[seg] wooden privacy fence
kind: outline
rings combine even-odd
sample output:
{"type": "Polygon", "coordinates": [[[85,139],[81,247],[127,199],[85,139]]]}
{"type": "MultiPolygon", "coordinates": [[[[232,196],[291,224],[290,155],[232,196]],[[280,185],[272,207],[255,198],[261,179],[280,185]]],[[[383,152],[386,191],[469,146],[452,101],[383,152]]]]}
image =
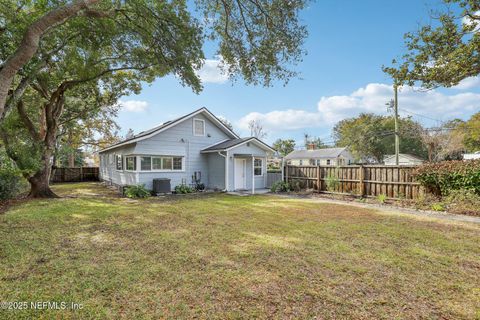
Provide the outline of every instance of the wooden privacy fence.
{"type": "Polygon", "coordinates": [[[274,183],[280,181],[282,181],[282,173],[280,172],[267,172],[266,187],[267,188],[271,188],[274,183]]]}
{"type": "Polygon", "coordinates": [[[385,195],[390,198],[395,198],[414,199],[425,192],[423,187],[417,182],[413,176],[414,166],[390,166],[366,165],[364,166],[343,166],[339,167],[329,166],[287,166],[284,168],[285,180],[295,187],[315,189],[319,192],[330,192],[348,194],[353,194],[361,196],[372,196],[385,195]],[[332,181],[329,189],[327,181],[332,181]]]}
{"type": "Polygon", "coordinates": [[[93,181],[99,181],[99,167],[81,167],[79,168],[57,168],[53,169],[50,181],[53,182],[72,182],[93,181]]]}

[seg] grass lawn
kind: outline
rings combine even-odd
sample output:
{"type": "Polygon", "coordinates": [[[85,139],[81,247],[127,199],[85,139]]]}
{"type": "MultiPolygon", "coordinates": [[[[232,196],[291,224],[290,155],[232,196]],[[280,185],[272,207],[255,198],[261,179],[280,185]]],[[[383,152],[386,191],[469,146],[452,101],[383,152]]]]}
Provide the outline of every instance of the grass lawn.
{"type": "Polygon", "coordinates": [[[114,319],[171,318],[278,318],[433,319],[480,319],[480,226],[384,213],[368,209],[267,196],[238,197],[220,194],[195,198],[132,200],[119,198],[98,183],[56,185],[54,189],[65,198],[52,200],[38,200],[19,204],[0,216],[0,301],[56,301],[75,302],[83,305],[82,310],[0,310],[0,318],[110,318],[114,319]]]}

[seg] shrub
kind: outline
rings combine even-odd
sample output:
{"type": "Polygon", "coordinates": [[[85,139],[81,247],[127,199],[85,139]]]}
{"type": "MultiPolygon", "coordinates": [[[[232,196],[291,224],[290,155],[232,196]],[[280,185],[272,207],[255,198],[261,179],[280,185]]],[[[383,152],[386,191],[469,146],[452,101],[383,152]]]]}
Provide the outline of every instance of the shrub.
{"type": "Polygon", "coordinates": [[[276,181],[271,187],[271,192],[276,192],[274,193],[283,192],[287,192],[291,191],[290,184],[284,181],[276,181]]]}
{"type": "Polygon", "coordinates": [[[151,192],[147,189],[146,189],[144,185],[131,185],[133,186],[128,186],[126,187],[124,192],[126,197],[131,198],[146,198],[150,196],[151,196],[151,192]]]}
{"type": "Polygon", "coordinates": [[[471,160],[469,161],[446,161],[438,163],[427,164],[423,165],[416,169],[415,174],[417,180],[429,191],[437,195],[447,196],[454,190],[471,190],[480,196],[480,160],[471,160]]]}
{"type": "Polygon", "coordinates": [[[205,190],[205,186],[204,183],[196,183],[195,188],[196,191],[203,191],[205,190]]]}
{"type": "Polygon", "coordinates": [[[181,185],[177,185],[174,190],[175,190],[175,193],[180,194],[184,194],[193,193],[194,191],[192,188],[184,184],[179,184],[181,185]]]}
{"type": "Polygon", "coordinates": [[[443,199],[447,207],[449,212],[463,214],[480,215],[480,196],[471,190],[452,190],[448,196],[443,199]]]}
{"type": "Polygon", "coordinates": [[[440,203],[434,203],[433,205],[432,203],[431,209],[434,211],[445,211],[445,207],[444,204],[440,203]]]}
{"type": "Polygon", "coordinates": [[[18,171],[14,169],[9,168],[0,169],[0,200],[5,200],[13,198],[20,192],[25,189],[25,181],[18,171]]]}
{"type": "Polygon", "coordinates": [[[386,202],[387,196],[384,194],[379,194],[377,197],[377,201],[382,204],[384,204],[386,202]]]}
{"type": "Polygon", "coordinates": [[[334,192],[337,190],[340,183],[338,177],[337,178],[338,172],[338,171],[336,168],[333,173],[328,174],[325,181],[326,181],[326,185],[327,191],[334,192]]]}

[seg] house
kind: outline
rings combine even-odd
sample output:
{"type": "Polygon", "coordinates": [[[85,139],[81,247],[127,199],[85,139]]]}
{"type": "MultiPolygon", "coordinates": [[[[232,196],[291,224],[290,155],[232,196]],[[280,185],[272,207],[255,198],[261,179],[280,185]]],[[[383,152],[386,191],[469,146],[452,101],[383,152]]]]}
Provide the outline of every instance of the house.
{"type": "Polygon", "coordinates": [[[171,188],[181,184],[193,186],[197,180],[210,189],[219,189],[227,191],[240,190],[253,190],[266,187],[266,160],[268,155],[274,151],[271,147],[255,137],[241,138],[224,124],[206,108],[202,108],[175,120],[166,122],[152,129],[143,132],[100,151],[100,178],[107,183],[118,186],[134,185],[143,184],[150,190],[153,186],[153,178],[167,178],[171,180],[171,188]]]}
{"type": "MultiPolygon", "coordinates": [[[[421,165],[424,161],[424,160],[414,155],[408,154],[399,154],[399,165],[421,165]]],[[[396,164],[396,159],[395,155],[386,155],[384,158],[384,164],[387,165],[395,166],[396,164]]]]}
{"type": "Polygon", "coordinates": [[[463,157],[464,160],[471,160],[480,159],[480,151],[477,151],[477,152],[469,154],[464,154],[463,157]]]}
{"type": "Polygon", "coordinates": [[[296,150],[288,154],[284,159],[289,165],[293,165],[300,166],[304,165],[329,166],[338,166],[349,165],[354,163],[354,158],[347,148],[333,148],[315,149],[314,145],[308,145],[306,150],[296,150]]]}

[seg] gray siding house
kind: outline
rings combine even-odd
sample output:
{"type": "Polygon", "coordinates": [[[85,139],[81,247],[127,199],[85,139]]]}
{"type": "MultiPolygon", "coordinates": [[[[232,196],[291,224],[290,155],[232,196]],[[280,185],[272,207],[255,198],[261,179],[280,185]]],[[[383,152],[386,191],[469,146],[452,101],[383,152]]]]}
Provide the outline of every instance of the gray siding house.
{"type": "Polygon", "coordinates": [[[202,108],[189,114],[146,131],[140,133],[131,138],[118,143],[100,151],[100,179],[112,185],[120,186],[144,184],[148,189],[152,189],[153,178],[170,178],[172,190],[175,186],[182,184],[191,185],[198,179],[209,189],[218,189],[227,191],[242,190],[252,190],[265,188],[266,180],[266,163],[267,155],[275,151],[271,147],[254,137],[241,138],[226,126],[206,108],[202,108]]]}
{"type": "Polygon", "coordinates": [[[306,150],[296,150],[288,154],[284,159],[289,165],[298,166],[341,166],[350,165],[356,162],[354,158],[347,148],[333,148],[315,149],[311,148],[306,150]]]}

